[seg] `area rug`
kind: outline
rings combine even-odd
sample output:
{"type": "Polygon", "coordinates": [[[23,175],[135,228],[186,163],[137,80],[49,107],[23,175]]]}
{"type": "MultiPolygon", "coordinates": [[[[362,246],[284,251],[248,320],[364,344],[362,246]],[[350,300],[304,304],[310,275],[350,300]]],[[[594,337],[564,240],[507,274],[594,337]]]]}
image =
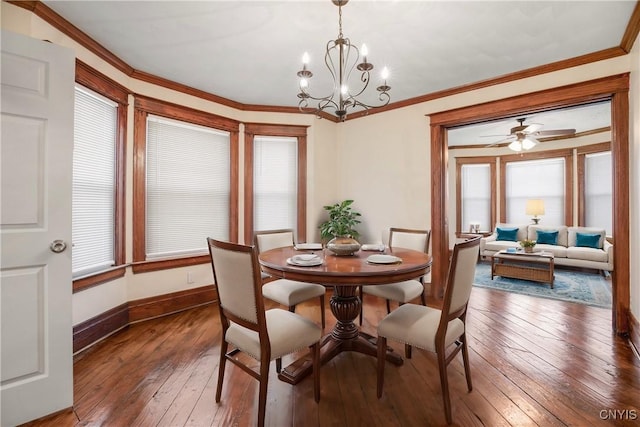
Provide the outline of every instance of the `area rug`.
{"type": "Polygon", "coordinates": [[[479,262],[476,268],[474,286],[495,289],[527,295],[579,303],[599,307],[610,308],[612,303],[611,282],[600,274],[592,273],[585,273],[568,270],[555,269],[554,289],[550,288],[549,284],[501,277],[496,276],[491,280],[491,263],[479,262]]]}

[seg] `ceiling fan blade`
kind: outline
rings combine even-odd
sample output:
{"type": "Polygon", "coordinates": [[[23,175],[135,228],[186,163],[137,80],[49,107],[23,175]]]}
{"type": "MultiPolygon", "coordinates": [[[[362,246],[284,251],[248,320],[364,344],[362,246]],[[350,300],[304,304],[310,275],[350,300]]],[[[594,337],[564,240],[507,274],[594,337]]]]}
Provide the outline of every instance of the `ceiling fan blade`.
{"type": "Polygon", "coordinates": [[[483,135],[479,136],[482,138],[489,137],[495,138],[496,137],[501,137],[505,138],[506,137],[510,137],[511,135],[506,134],[502,134],[500,135],[483,135]]]}
{"type": "Polygon", "coordinates": [[[575,134],[576,130],[574,129],[558,129],[554,130],[538,131],[533,134],[537,137],[547,137],[560,136],[571,135],[575,134]]]}
{"type": "Polygon", "coordinates": [[[485,148],[487,148],[502,144],[510,142],[516,139],[516,137],[514,136],[509,136],[508,138],[500,140],[485,146],[485,148]]]}
{"type": "Polygon", "coordinates": [[[523,130],[524,133],[532,133],[536,132],[540,129],[541,129],[543,125],[539,123],[531,123],[524,129],[523,130]]]}

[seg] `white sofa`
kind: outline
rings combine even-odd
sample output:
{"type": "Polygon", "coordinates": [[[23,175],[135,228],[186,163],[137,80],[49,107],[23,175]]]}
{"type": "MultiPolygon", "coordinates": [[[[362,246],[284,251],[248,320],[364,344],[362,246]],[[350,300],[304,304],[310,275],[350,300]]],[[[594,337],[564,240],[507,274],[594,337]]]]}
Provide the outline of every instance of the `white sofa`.
{"type": "Polygon", "coordinates": [[[520,248],[519,241],[526,239],[538,241],[538,230],[545,231],[558,231],[557,244],[536,244],[533,251],[545,251],[554,253],[554,261],[555,265],[561,265],[594,269],[606,271],[613,271],[613,246],[606,238],[606,233],[604,229],[588,227],[568,227],[564,225],[555,226],[528,224],[516,224],[498,223],[492,235],[482,238],[480,244],[480,256],[489,256],[503,249],[510,248],[520,248]],[[598,243],[593,247],[576,246],[576,240],[577,233],[599,234],[598,243]],[[516,241],[498,240],[497,228],[506,229],[517,228],[516,241]]]}

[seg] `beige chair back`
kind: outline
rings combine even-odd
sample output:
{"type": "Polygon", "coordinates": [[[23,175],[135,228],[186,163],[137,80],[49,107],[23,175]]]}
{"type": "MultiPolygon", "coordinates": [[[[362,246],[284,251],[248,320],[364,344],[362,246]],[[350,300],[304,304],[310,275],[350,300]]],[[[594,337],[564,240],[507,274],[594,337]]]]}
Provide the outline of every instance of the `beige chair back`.
{"type": "Polygon", "coordinates": [[[428,253],[428,250],[430,238],[430,230],[421,230],[398,228],[390,228],[389,241],[389,246],[392,248],[403,248],[416,250],[428,253]]]}
{"type": "Polygon", "coordinates": [[[464,242],[457,243],[454,248],[447,279],[443,304],[443,317],[442,322],[447,318],[447,323],[451,318],[458,317],[465,312],[470,296],[475,275],[475,270],[478,258],[480,238],[479,236],[464,242]]]}
{"type": "Polygon", "coordinates": [[[208,242],[215,282],[218,293],[218,300],[222,314],[243,326],[256,330],[262,325],[266,325],[264,314],[264,306],[262,298],[260,272],[256,253],[253,247],[218,241],[208,237],[208,242]]]}
{"type": "Polygon", "coordinates": [[[255,245],[259,253],[273,249],[282,247],[293,246],[294,242],[293,229],[280,229],[278,230],[268,230],[255,232],[255,245]]]}

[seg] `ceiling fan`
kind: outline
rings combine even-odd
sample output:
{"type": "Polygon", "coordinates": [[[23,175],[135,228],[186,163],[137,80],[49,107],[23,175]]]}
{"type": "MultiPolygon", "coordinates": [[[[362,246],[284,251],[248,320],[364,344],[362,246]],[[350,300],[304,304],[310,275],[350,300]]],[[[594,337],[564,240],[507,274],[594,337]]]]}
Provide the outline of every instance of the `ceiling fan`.
{"type": "Polygon", "coordinates": [[[524,124],[525,118],[517,118],[518,126],[511,128],[509,135],[487,135],[483,137],[504,137],[506,138],[486,146],[489,147],[504,143],[511,142],[508,146],[511,150],[518,152],[524,150],[528,150],[536,146],[540,142],[538,138],[574,135],[577,130],[573,129],[539,130],[544,126],[538,123],[524,124]]]}

